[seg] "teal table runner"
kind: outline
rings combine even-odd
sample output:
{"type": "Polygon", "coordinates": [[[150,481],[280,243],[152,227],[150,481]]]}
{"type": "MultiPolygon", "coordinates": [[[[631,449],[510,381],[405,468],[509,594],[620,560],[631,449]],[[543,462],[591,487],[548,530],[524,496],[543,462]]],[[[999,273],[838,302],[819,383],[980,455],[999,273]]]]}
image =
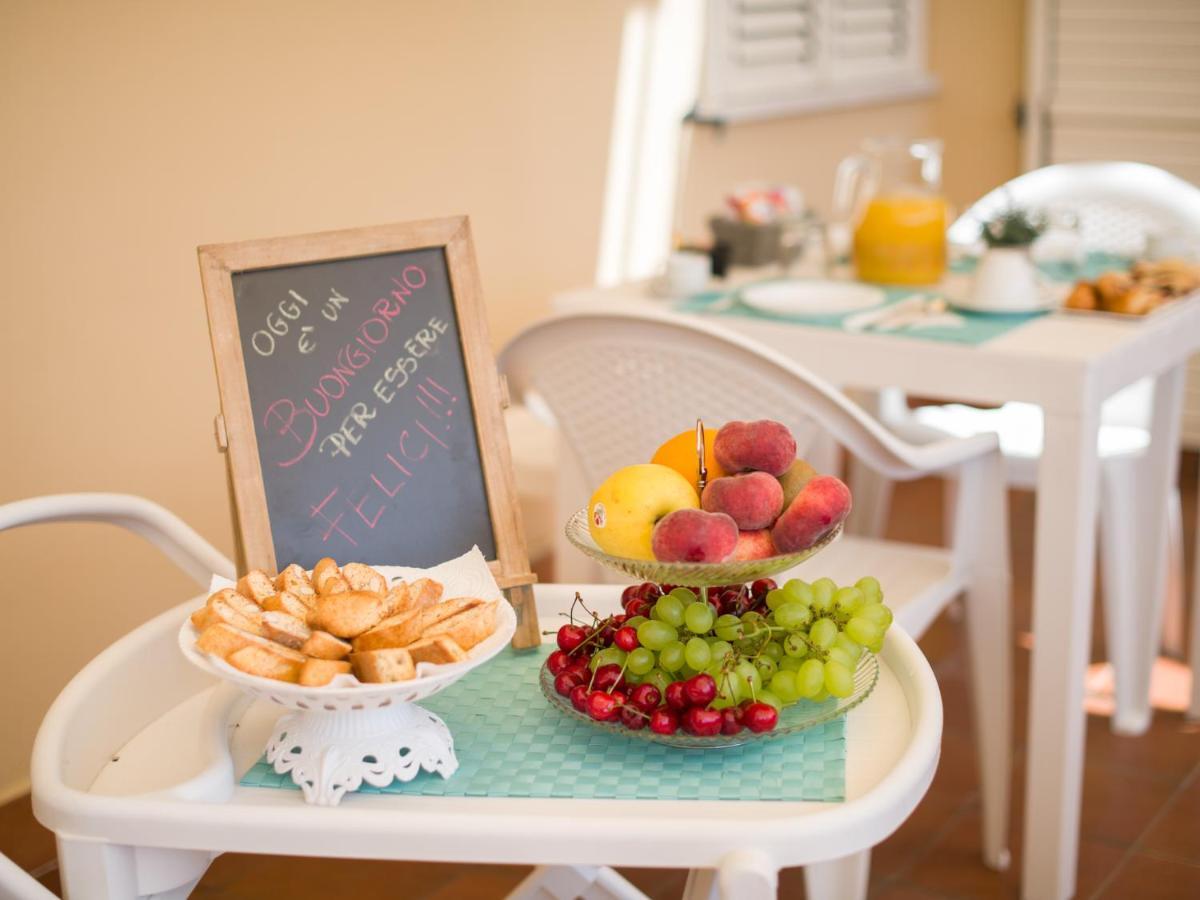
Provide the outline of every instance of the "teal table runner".
{"type": "MultiPolygon", "coordinates": [[[[787,737],[724,749],[684,750],[610,733],[563,715],[548,704],[537,684],[538,668],[551,648],[548,644],[539,651],[521,653],[508,649],[421,705],[442,718],[453,734],[460,768],[450,779],[422,771],[412,782],[395,781],[384,789],[363,785],[359,792],[429,796],[592,799],[841,801],[845,792],[845,718],[787,737]]],[[[278,775],[263,758],[240,781],[245,786],[299,790],[288,775],[278,775]]]]}

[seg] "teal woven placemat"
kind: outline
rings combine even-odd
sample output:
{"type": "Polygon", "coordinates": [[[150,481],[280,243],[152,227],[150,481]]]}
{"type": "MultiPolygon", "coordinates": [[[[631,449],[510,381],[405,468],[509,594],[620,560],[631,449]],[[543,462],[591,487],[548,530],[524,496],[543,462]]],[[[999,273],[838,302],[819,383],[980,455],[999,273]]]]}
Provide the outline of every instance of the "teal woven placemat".
{"type": "MultiPolygon", "coordinates": [[[[966,322],[960,327],[924,327],[918,330],[902,329],[885,333],[899,337],[978,345],[993,339],[1042,315],[1045,311],[1011,314],[980,313],[956,309],[966,322]]],[[[736,301],[731,305],[723,305],[714,311],[708,308],[730,295],[725,291],[709,291],[684,299],[676,304],[675,309],[681,312],[696,312],[716,316],[735,316],[780,321],[841,330],[844,319],[853,313],[829,315],[798,316],[769,314],[736,301]]],[[[1105,271],[1129,269],[1130,259],[1099,253],[1089,254],[1083,266],[1078,268],[1059,265],[1040,266],[1051,280],[1072,281],[1078,278],[1094,278],[1105,271]]],[[[928,293],[927,289],[903,288],[884,288],[886,307],[916,293],[928,293]]],[[[950,267],[957,272],[969,272],[977,261],[967,258],[950,267]]]]}
{"type": "MultiPolygon", "coordinates": [[[[460,767],[449,780],[423,771],[412,782],[395,782],[382,789],[364,785],[360,792],[439,796],[604,799],[841,801],[845,790],[845,742],[844,717],[792,736],[725,749],[683,750],[609,733],[563,715],[549,705],[537,686],[537,671],[550,646],[534,652],[506,651],[421,705],[440,716],[452,731],[460,767]]],[[[241,785],[299,790],[288,775],[279,775],[262,759],[243,776],[241,785]]]]}

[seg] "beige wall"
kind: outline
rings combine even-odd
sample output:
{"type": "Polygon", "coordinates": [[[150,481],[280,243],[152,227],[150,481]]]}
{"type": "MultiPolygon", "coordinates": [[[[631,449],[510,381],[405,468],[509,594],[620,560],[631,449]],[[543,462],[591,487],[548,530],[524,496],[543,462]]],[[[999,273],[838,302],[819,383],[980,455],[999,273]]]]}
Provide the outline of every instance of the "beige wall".
{"type": "MultiPolygon", "coordinates": [[[[49,492],[108,489],[145,495],[173,509],[226,552],[232,549],[222,458],[215,452],[210,426],[217,400],[194,252],[199,244],[458,213],[471,214],[494,337],[499,342],[543,311],[552,290],[590,280],[594,269],[623,4],[525,0],[469,2],[262,0],[253,3],[8,0],[0,15],[0,262],[5,291],[0,350],[7,384],[0,501],[49,492]]],[[[745,126],[697,141],[687,206],[696,222],[733,182],[755,177],[798,181],[816,197],[826,191],[833,165],[866,134],[940,131],[947,140],[947,183],[955,200],[967,199],[1016,170],[1016,137],[1007,121],[1019,58],[1019,0],[934,0],[932,52],[945,88],[936,100],[745,126]]],[[[71,674],[112,639],[191,592],[187,580],[135,538],[98,526],[62,524],[0,536],[0,571],[5,571],[6,650],[0,663],[0,795],[24,778],[33,733],[47,705],[71,674]]]]}

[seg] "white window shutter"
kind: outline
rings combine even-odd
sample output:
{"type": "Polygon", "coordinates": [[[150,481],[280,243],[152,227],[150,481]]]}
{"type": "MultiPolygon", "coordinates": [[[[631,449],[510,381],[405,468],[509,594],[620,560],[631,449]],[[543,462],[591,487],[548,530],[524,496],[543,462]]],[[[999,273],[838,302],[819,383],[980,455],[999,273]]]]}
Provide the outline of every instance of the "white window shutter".
{"type": "Polygon", "coordinates": [[[925,0],[709,0],[704,74],[697,112],[705,118],[739,121],[877,101],[928,95],[936,86],[924,67],[926,19],[925,0]]]}

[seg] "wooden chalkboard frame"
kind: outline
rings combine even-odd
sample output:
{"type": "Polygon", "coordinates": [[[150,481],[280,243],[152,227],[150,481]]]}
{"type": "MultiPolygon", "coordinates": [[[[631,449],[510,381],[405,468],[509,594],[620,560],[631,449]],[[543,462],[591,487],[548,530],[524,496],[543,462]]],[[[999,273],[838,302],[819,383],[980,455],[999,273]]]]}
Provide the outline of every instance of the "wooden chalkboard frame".
{"type": "Polygon", "coordinates": [[[462,216],[198,247],[198,254],[221,404],[221,419],[217,422],[218,441],[226,453],[241,545],[240,565],[274,571],[277,567],[235,302],[233,274],[252,270],[356,258],[422,249],[440,249],[444,252],[458,324],[497,556],[488,565],[518,611],[519,623],[514,645],[522,647],[541,643],[530,586],[537,578],[531,573],[517,498],[509,444],[502,412],[508,403],[491,348],[482,293],[468,217],[462,216]]]}

